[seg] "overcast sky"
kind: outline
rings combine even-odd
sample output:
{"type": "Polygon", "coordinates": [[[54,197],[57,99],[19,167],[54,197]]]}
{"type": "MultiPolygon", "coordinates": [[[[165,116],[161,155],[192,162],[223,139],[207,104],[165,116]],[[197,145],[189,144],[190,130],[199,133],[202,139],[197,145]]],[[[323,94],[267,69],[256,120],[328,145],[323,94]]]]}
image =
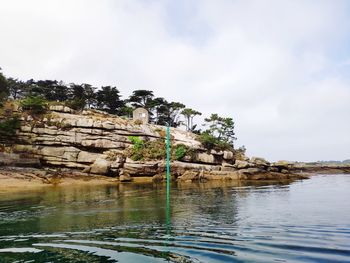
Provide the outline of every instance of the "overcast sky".
{"type": "Polygon", "coordinates": [[[290,0],[243,1],[225,0],[64,0],[0,0],[0,65],[5,75],[22,79],[56,79],[70,82],[117,86],[125,98],[135,89],[152,89],[156,95],[170,100],[182,102],[206,115],[215,113],[234,118],[236,124],[237,146],[246,145],[248,156],[261,156],[271,160],[322,160],[350,158],[350,1],[330,0],[326,1],[290,0]]]}

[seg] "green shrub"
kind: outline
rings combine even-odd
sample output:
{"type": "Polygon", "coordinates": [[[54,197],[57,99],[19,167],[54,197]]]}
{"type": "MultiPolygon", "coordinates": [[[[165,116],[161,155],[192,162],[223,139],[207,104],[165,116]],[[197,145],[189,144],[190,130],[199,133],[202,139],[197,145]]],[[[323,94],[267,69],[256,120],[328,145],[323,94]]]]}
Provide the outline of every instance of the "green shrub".
{"type": "Polygon", "coordinates": [[[46,112],[47,106],[47,102],[44,98],[37,96],[31,96],[24,98],[20,103],[22,110],[31,112],[33,114],[41,114],[46,112]]]}
{"type": "Polygon", "coordinates": [[[200,134],[198,138],[199,140],[206,149],[213,149],[217,144],[218,143],[217,139],[213,136],[209,134],[204,132],[205,133],[200,134]]]}
{"type": "Polygon", "coordinates": [[[182,160],[186,155],[188,151],[188,147],[186,145],[180,144],[178,146],[177,144],[173,150],[173,158],[176,160],[182,160]]]}
{"type": "Polygon", "coordinates": [[[213,149],[218,150],[232,150],[233,147],[232,146],[230,143],[220,140],[212,135],[206,132],[205,132],[201,134],[200,134],[198,138],[199,140],[205,148],[209,150],[213,149]]]}
{"type": "Polygon", "coordinates": [[[147,141],[144,146],[144,158],[147,160],[161,160],[165,158],[166,154],[166,146],[164,140],[160,139],[152,141],[147,141]]]}
{"type": "Polygon", "coordinates": [[[160,160],[165,158],[166,151],[165,147],[165,143],[164,140],[160,139],[152,141],[145,141],[140,138],[141,137],[133,136],[128,136],[129,139],[133,145],[133,146],[127,153],[130,158],[135,161],[142,160],[160,160]]]}
{"type": "Polygon", "coordinates": [[[131,142],[133,145],[132,149],[128,152],[128,156],[133,160],[135,161],[142,160],[144,159],[143,152],[144,145],[144,141],[139,137],[135,136],[129,136],[128,138],[131,142]]]}
{"type": "MultiPolygon", "coordinates": [[[[129,139],[133,145],[133,147],[127,151],[127,156],[131,158],[131,159],[135,161],[148,160],[164,160],[166,157],[166,144],[164,139],[151,140],[145,141],[139,137],[135,136],[128,136],[129,139]]],[[[186,145],[179,144],[171,148],[171,160],[181,160],[187,155],[193,156],[193,150],[189,149],[186,145]]]]}
{"type": "Polygon", "coordinates": [[[86,103],[85,99],[81,98],[83,99],[79,99],[69,100],[65,102],[65,105],[74,110],[83,110],[85,108],[86,104],[86,103]]]}
{"type": "Polygon", "coordinates": [[[17,116],[13,116],[13,117],[0,121],[0,136],[13,136],[16,134],[16,130],[20,128],[20,121],[18,117],[17,116]]]}
{"type": "Polygon", "coordinates": [[[139,150],[142,148],[143,148],[144,144],[144,142],[140,137],[134,136],[129,136],[128,138],[131,142],[133,144],[133,148],[135,148],[139,150]]]}

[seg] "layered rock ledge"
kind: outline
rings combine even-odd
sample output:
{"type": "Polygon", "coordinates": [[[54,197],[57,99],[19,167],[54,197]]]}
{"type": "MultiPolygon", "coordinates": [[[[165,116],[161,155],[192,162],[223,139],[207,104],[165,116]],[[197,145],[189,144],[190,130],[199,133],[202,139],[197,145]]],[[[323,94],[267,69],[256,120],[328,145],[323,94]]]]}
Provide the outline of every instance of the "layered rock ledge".
{"type": "MultiPolygon", "coordinates": [[[[138,177],[151,177],[156,181],[164,180],[165,173],[165,160],[150,160],[134,161],[128,157],[127,150],[133,146],[129,136],[136,136],[148,141],[164,139],[165,127],[148,124],[137,124],[132,121],[94,110],[88,110],[78,114],[66,106],[55,105],[50,107],[50,111],[40,117],[22,114],[20,128],[13,141],[4,148],[4,152],[0,153],[0,166],[15,166],[38,167],[60,169],[69,169],[93,175],[105,175],[116,178],[122,181],[132,181],[138,177]]],[[[262,158],[253,157],[249,158],[238,154],[234,151],[209,151],[202,146],[195,134],[171,127],[172,146],[182,144],[191,149],[191,154],[186,155],[179,161],[171,161],[171,178],[184,181],[201,180],[258,180],[291,179],[306,178],[300,174],[290,173],[293,169],[293,164],[286,162],[271,163],[262,158]]]]}

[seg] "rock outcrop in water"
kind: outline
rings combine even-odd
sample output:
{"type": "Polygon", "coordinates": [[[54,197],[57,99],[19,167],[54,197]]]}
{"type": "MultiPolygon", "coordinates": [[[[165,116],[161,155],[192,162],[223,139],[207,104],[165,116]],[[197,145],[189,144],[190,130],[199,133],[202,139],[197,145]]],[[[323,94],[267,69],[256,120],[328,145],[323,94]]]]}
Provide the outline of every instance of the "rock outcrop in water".
{"type": "MultiPolygon", "coordinates": [[[[82,171],[86,173],[112,176],[117,177],[122,181],[130,181],[135,177],[151,177],[155,180],[163,180],[165,172],[165,160],[151,160],[133,161],[126,152],[133,146],[129,136],[135,136],[147,141],[164,140],[165,132],[165,127],[148,124],[136,124],[132,121],[94,110],[86,110],[79,114],[65,106],[57,105],[50,107],[50,111],[40,117],[36,117],[31,115],[21,114],[21,125],[13,142],[5,147],[6,153],[0,154],[0,165],[35,166],[59,168],[67,168],[82,171]]],[[[224,179],[249,180],[268,179],[286,179],[299,177],[288,172],[292,167],[291,163],[285,162],[270,163],[264,159],[255,157],[249,158],[238,154],[234,151],[218,151],[205,149],[197,139],[195,134],[171,127],[172,146],[184,145],[191,151],[178,161],[172,161],[171,170],[173,177],[179,180],[224,179]]]]}

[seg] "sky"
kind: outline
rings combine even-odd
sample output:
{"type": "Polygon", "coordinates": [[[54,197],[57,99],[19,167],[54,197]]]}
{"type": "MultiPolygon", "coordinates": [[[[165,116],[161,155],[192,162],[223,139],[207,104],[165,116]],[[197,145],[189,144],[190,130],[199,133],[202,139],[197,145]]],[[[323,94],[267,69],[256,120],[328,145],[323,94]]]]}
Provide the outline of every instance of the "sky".
{"type": "Polygon", "coordinates": [[[350,159],[350,1],[334,0],[240,0],[44,0],[0,0],[1,11],[0,22],[0,66],[5,76],[23,79],[57,79],[65,82],[86,83],[98,86],[111,85],[116,86],[126,98],[136,89],[149,89],[154,91],[155,95],[169,100],[182,102],[208,116],[213,112],[234,119],[237,139],[236,147],[245,145],[248,156],[264,157],[272,161],[281,160],[301,161],[338,160],[350,159]]]}

